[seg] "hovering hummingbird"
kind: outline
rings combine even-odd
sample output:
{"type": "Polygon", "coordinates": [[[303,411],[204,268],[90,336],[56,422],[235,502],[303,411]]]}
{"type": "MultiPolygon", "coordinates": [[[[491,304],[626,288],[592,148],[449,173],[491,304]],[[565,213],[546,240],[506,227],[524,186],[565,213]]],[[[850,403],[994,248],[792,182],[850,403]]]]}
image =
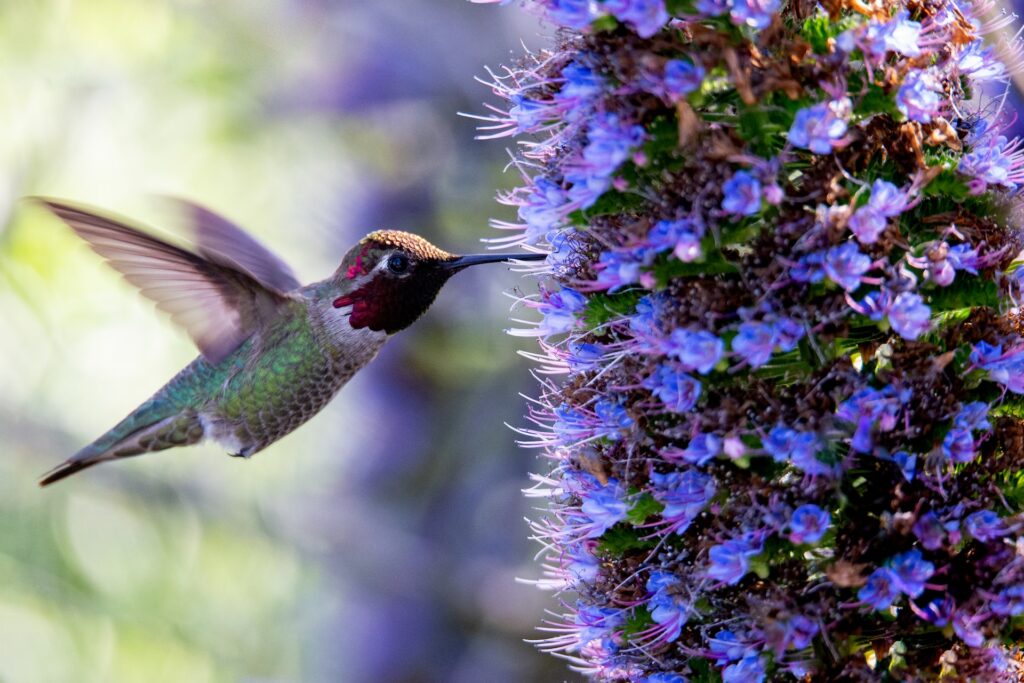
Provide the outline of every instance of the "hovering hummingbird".
{"type": "Polygon", "coordinates": [[[457,255],[443,251],[415,234],[385,229],[369,234],[347,252],[333,276],[302,287],[289,267],[238,226],[202,207],[183,201],[195,238],[195,252],[175,246],[123,222],[62,201],[37,200],[66,223],[114,268],[188,332],[202,354],[113,428],[42,477],[43,487],[101,462],[213,439],[236,456],[248,457],[296,429],[322,409],[355,373],[371,361],[391,335],[409,326],[427,310],[446,281],[458,271],[477,264],[546,258],[544,253],[457,255]]]}

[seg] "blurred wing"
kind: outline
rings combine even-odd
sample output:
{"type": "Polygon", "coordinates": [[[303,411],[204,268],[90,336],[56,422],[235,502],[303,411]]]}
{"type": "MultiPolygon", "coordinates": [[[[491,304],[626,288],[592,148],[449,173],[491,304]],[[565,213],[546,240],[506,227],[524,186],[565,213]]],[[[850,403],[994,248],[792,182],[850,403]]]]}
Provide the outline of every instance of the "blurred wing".
{"type": "Polygon", "coordinates": [[[40,199],[41,203],[66,223],[114,268],[187,331],[205,357],[214,364],[222,360],[278,312],[278,306],[287,299],[283,293],[264,286],[250,275],[234,268],[231,264],[219,263],[170,244],[118,221],[60,201],[40,199]]]}
{"type": "Polygon", "coordinates": [[[268,288],[283,292],[294,290],[301,286],[290,267],[239,226],[200,205],[182,199],[171,198],[183,210],[193,230],[198,253],[214,262],[230,266],[249,275],[268,288]]]}

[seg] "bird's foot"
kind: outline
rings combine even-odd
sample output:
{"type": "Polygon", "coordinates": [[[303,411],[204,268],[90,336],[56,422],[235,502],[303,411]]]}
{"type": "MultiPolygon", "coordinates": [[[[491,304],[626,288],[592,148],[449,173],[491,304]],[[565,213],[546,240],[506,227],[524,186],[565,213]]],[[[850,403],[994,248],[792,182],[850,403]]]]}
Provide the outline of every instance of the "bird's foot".
{"type": "Polygon", "coordinates": [[[253,453],[255,449],[251,447],[246,447],[235,453],[229,453],[230,457],[242,458],[246,459],[250,458],[253,453]]]}

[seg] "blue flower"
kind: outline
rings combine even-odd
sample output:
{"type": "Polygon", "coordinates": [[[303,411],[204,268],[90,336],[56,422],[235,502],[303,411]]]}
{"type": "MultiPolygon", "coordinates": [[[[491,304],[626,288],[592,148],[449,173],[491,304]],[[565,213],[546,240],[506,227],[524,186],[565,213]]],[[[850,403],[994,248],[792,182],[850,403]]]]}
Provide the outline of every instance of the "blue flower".
{"type": "Polygon", "coordinates": [[[884,57],[887,51],[893,51],[913,58],[920,54],[919,39],[921,28],[921,23],[909,20],[909,10],[902,9],[887,22],[880,23],[873,19],[869,24],[866,33],[866,44],[865,51],[875,58],[884,57]]]}
{"type": "Polygon", "coordinates": [[[941,87],[933,75],[928,72],[917,70],[911,70],[906,76],[903,83],[897,93],[896,99],[897,107],[908,119],[923,123],[930,123],[932,119],[941,115],[942,100],[941,93],[941,87]]]}
{"type": "Polygon", "coordinates": [[[972,149],[962,156],[958,164],[958,171],[973,178],[971,188],[974,193],[979,194],[987,189],[989,185],[1002,186],[1012,189],[1016,189],[1019,176],[1020,160],[1007,149],[1009,142],[1005,136],[988,135],[975,142],[972,149]]]}
{"type": "Polygon", "coordinates": [[[721,452],[722,440],[718,437],[712,434],[701,433],[694,436],[682,453],[682,459],[691,464],[701,466],[717,456],[721,452]]]}
{"type": "Polygon", "coordinates": [[[724,344],[720,338],[707,331],[694,331],[683,328],[678,328],[672,332],[666,347],[666,354],[679,360],[681,367],[688,371],[696,371],[702,374],[708,374],[720,360],[724,352],[724,344]]]}
{"type": "Polygon", "coordinates": [[[756,654],[749,654],[739,661],[724,668],[722,672],[722,683],[763,683],[766,676],[766,671],[764,659],[756,654]]]}
{"type": "Polygon", "coordinates": [[[934,512],[929,511],[921,515],[915,523],[912,529],[924,548],[930,550],[936,550],[943,546],[947,530],[938,517],[934,512]]]}
{"type": "Polygon", "coordinates": [[[775,335],[771,325],[759,322],[744,322],[739,327],[737,336],[731,342],[732,351],[742,357],[751,367],[756,368],[761,366],[768,362],[773,352],[775,344],[775,335]]]}
{"type": "Polygon", "coordinates": [[[1024,615],[1024,585],[1020,584],[1015,584],[1002,588],[991,601],[990,605],[993,612],[1004,617],[1016,617],[1024,615]]]}
{"type": "Polygon", "coordinates": [[[729,585],[735,585],[749,572],[749,560],[763,551],[763,542],[755,543],[752,535],[747,535],[712,546],[709,551],[710,564],[707,570],[707,577],[729,585]]]}
{"type": "Polygon", "coordinates": [[[792,145],[820,154],[830,154],[833,148],[840,144],[847,132],[849,115],[852,105],[848,98],[836,101],[820,103],[798,111],[788,134],[788,140],[792,145]]]}
{"type": "Polygon", "coordinates": [[[996,55],[993,46],[987,45],[984,39],[979,38],[968,45],[957,58],[957,64],[961,74],[969,77],[978,81],[1006,81],[1006,68],[996,55]]]}
{"type": "Polygon", "coordinates": [[[664,85],[666,93],[674,100],[680,99],[700,88],[705,75],[704,67],[687,59],[672,59],[667,62],[664,69],[664,85]]]}
{"type": "Polygon", "coordinates": [[[643,381],[643,386],[651,390],[653,394],[661,400],[667,409],[673,412],[682,413],[689,411],[694,407],[701,393],[701,383],[687,374],[668,364],[660,364],[654,374],[643,381]]]}
{"type": "Polygon", "coordinates": [[[873,185],[870,198],[867,204],[857,209],[850,218],[849,225],[850,229],[862,244],[871,244],[876,242],[879,236],[887,225],[887,218],[898,216],[905,210],[907,203],[907,196],[893,184],[883,180],[876,180],[873,185]]]}
{"type": "Polygon", "coordinates": [[[917,455],[901,450],[892,454],[891,459],[900,469],[902,474],[907,481],[913,481],[916,473],[917,455]]]}
{"type": "Polygon", "coordinates": [[[583,295],[569,288],[564,288],[559,291],[551,294],[537,306],[537,310],[545,316],[539,326],[539,330],[544,337],[566,332],[575,327],[578,321],[577,314],[586,307],[587,300],[583,295]]]}
{"type": "Polygon", "coordinates": [[[746,171],[740,170],[735,173],[723,186],[724,197],[721,208],[730,213],[740,215],[753,215],[759,212],[762,204],[762,188],[760,183],[753,175],[746,171]]]}
{"type": "Polygon", "coordinates": [[[774,344],[780,350],[784,352],[789,352],[796,348],[799,341],[805,336],[805,330],[803,325],[799,322],[790,318],[783,317],[775,320],[772,324],[772,332],[774,344]]]}
{"type": "Polygon", "coordinates": [[[961,463],[966,463],[971,461],[977,456],[975,442],[970,430],[960,427],[955,427],[945,434],[942,445],[942,452],[945,457],[954,462],[961,463]]]}
{"type": "Polygon", "coordinates": [[[890,325],[903,338],[909,340],[915,340],[931,328],[931,310],[923,301],[921,296],[913,292],[903,292],[896,296],[889,308],[888,314],[890,325]]]}
{"type": "Polygon", "coordinates": [[[664,0],[604,0],[603,7],[618,19],[632,26],[639,36],[648,38],[656,34],[668,20],[669,16],[664,4],[664,0]]]}
{"type": "Polygon", "coordinates": [[[992,510],[982,510],[967,516],[964,521],[964,529],[973,537],[982,542],[995,540],[1009,533],[1004,521],[992,510]]]}
{"type": "Polygon", "coordinates": [[[960,410],[954,419],[954,425],[957,427],[970,430],[987,430],[991,428],[991,424],[987,419],[989,408],[988,404],[980,401],[962,405],[960,410]]]}
{"type": "Polygon", "coordinates": [[[744,643],[740,642],[735,633],[730,630],[724,629],[717,632],[713,637],[708,639],[708,648],[714,654],[716,659],[730,661],[736,661],[742,659],[745,655],[748,646],[744,643]]]}
{"type": "Polygon", "coordinates": [[[733,23],[740,26],[745,25],[755,29],[765,29],[770,25],[773,17],[778,11],[780,6],[779,0],[733,0],[730,16],[733,23]]]}
{"type": "Polygon", "coordinates": [[[630,156],[635,148],[640,145],[646,135],[644,127],[625,123],[615,114],[607,113],[593,118],[587,129],[587,143],[580,158],[567,169],[564,177],[572,186],[569,191],[569,197],[583,208],[589,208],[611,185],[611,178],[618,169],[630,156]]]}
{"type": "Polygon", "coordinates": [[[851,397],[839,405],[836,412],[838,418],[857,426],[850,444],[860,453],[871,453],[873,449],[873,431],[886,432],[890,431],[895,427],[897,418],[903,406],[910,400],[912,393],[909,389],[899,390],[891,385],[879,390],[868,387],[855,392],[851,397]]]}
{"type": "Polygon", "coordinates": [[[594,405],[594,410],[603,427],[599,433],[612,440],[622,439],[622,431],[630,429],[635,422],[629,415],[625,407],[621,404],[604,398],[594,405]]]}
{"type": "Polygon", "coordinates": [[[923,559],[921,550],[913,549],[890,559],[889,565],[895,578],[895,584],[898,589],[912,598],[918,598],[925,590],[925,582],[935,573],[935,566],[930,562],[923,559]]]}
{"type": "Polygon", "coordinates": [[[880,567],[871,574],[863,587],[858,591],[858,599],[877,611],[887,610],[900,596],[900,591],[895,574],[888,568],[880,567]]]}
{"type": "Polygon", "coordinates": [[[679,578],[667,572],[653,571],[646,584],[646,589],[651,594],[648,600],[648,607],[652,618],[655,623],[666,627],[662,637],[665,642],[673,642],[678,638],[692,608],[682,597],[676,589],[680,583],[679,578]]]}
{"type": "Polygon", "coordinates": [[[860,286],[862,277],[871,267],[871,258],[862,253],[854,242],[848,241],[831,248],[825,254],[823,266],[826,275],[848,292],[853,292],[860,286]]]}
{"type": "Polygon", "coordinates": [[[589,605],[582,601],[578,601],[576,605],[576,612],[575,621],[577,636],[577,650],[595,641],[604,641],[610,639],[614,630],[626,621],[621,609],[600,607],[589,605]]]}
{"type": "Polygon", "coordinates": [[[599,16],[590,0],[546,0],[548,14],[552,20],[564,26],[577,29],[584,29],[595,19],[599,16]]]}
{"type": "Polygon", "coordinates": [[[788,524],[789,530],[788,539],[795,544],[814,544],[821,540],[827,531],[831,523],[831,518],[829,512],[813,504],[805,504],[797,508],[793,513],[788,524]]]}
{"type": "Polygon", "coordinates": [[[799,282],[810,283],[817,283],[822,281],[826,275],[823,267],[824,259],[824,254],[820,252],[811,252],[800,257],[795,265],[791,267],[790,274],[793,279],[799,282]]]}
{"type": "Polygon", "coordinates": [[[669,530],[679,534],[683,534],[711,501],[716,491],[715,481],[711,476],[694,469],[690,469],[680,472],[673,472],[666,474],[650,473],[654,498],[664,505],[661,515],[662,519],[669,523],[669,530]]]}
{"type": "Polygon", "coordinates": [[[590,521],[584,525],[587,529],[586,538],[598,538],[617,523],[625,519],[630,507],[624,499],[625,493],[622,487],[616,480],[612,479],[607,485],[585,491],[581,494],[582,502],[580,510],[590,521]]]}
{"type": "Polygon", "coordinates": [[[771,456],[776,462],[784,462],[789,461],[799,469],[810,475],[824,475],[832,473],[832,468],[818,459],[817,455],[822,449],[822,445],[817,435],[811,432],[800,432],[781,424],[773,428],[763,440],[763,446],[767,454],[771,456]]]}
{"type": "Polygon", "coordinates": [[[603,252],[600,258],[597,282],[611,291],[616,290],[639,281],[643,264],[642,260],[638,259],[634,253],[612,252],[603,252]]]}

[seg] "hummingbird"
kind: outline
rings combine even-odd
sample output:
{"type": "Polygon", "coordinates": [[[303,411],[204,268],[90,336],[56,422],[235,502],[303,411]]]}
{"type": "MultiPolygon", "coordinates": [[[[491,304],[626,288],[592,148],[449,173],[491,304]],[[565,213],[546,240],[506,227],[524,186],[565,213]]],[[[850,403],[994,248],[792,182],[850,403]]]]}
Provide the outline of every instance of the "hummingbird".
{"type": "Polygon", "coordinates": [[[201,354],[114,427],[44,475],[39,482],[43,487],[102,462],[212,440],[236,456],[248,458],[299,427],[326,406],[346,382],[375,357],[386,340],[424,314],[450,276],[468,267],[484,263],[544,260],[544,253],[455,255],[437,247],[418,235],[398,230],[378,230],[367,235],[345,254],[338,269],[327,278],[302,287],[290,267],[237,225],[199,205],[180,200],[194,237],[194,249],[179,247],[117,218],[62,200],[39,198],[38,202],[62,220],[100,256],[187,332],[201,354]]]}

